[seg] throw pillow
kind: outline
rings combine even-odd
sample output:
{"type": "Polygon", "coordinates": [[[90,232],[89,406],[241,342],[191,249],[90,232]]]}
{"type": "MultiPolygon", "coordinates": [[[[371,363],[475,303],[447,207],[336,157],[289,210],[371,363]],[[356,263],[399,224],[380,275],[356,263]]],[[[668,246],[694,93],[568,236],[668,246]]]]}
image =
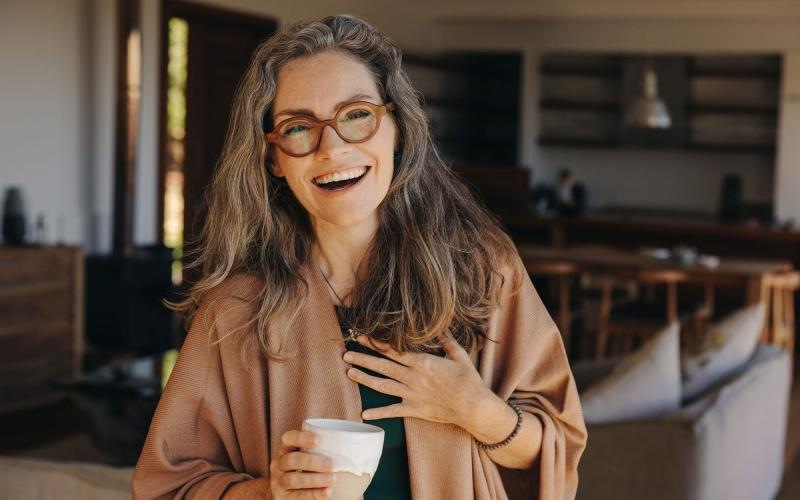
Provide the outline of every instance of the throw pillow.
{"type": "Polygon", "coordinates": [[[727,316],[701,334],[681,355],[681,363],[683,394],[684,401],[695,398],[743,367],[754,353],[764,325],[766,311],[763,303],[758,303],[739,310],[727,316]]]}
{"type": "Polygon", "coordinates": [[[622,359],[609,375],[589,387],[581,396],[585,422],[590,423],[598,423],[656,416],[680,408],[681,386],[679,358],[680,332],[679,322],[674,322],[649,340],[638,350],[622,359]]]}

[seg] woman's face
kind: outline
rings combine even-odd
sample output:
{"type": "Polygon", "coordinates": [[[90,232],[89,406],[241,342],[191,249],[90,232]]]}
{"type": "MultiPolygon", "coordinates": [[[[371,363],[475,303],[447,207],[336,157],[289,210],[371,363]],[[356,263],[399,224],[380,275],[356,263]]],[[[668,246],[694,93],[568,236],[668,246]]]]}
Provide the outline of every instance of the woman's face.
{"type": "MultiPolygon", "coordinates": [[[[294,195],[310,215],[315,228],[322,223],[344,226],[367,225],[377,227],[376,209],[387,194],[393,174],[393,158],[395,146],[396,128],[392,112],[384,115],[374,136],[362,143],[348,143],[341,138],[332,127],[326,126],[322,130],[318,149],[302,157],[294,157],[286,154],[275,146],[273,174],[285,178],[294,195]],[[341,189],[332,190],[320,186],[334,178],[325,176],[338,172],[340,178],[362,175],[358,181],[341,189]]],[[[372,75],[365,65],[353,57],[333,52],[326,52],[294,59],[283,66],[278,75],[276,94],[273,109],[273,123],[277,124],[298,113],[286,111],[306,109],[319,120],[331,119],[338,109],[337,104],[355,101],[367,101],[379,105],[384,104],[372,75]]]]}

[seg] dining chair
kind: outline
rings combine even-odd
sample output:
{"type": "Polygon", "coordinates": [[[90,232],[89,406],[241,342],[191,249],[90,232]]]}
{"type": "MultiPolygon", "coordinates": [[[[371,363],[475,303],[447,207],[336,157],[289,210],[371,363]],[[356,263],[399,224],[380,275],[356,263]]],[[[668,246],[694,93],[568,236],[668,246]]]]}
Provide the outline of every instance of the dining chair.
{"type": "Polygon", "coordinates": [[[632,350],[637,342],[643,341],[666,325],[676,320],[682,323],[682,343],[695,331],[699,331],[702,326],[713,314],[714,290],[710,283],[705,283],[702,301],[693,303],[687,302],[679,303],[678,292],[678,285],[687,281],[688,277],[683,271],[671,269],[645,269],[626,274],[604,274],[601,279],[601,294],[595,351],[595,358],[600,359],[606,356],[609,347],[617,348],[613,354],[623,354],[632,350]],[[620,284],[631,282],[643,286],[647,292],[632,300],[613,300],[613,289],[620,284]],[[664,290],[663,300],[657,298],[655,292],[659,287],[664,290]]]}
{"type": "Polygon", "coordinates": [[[525,264],[526,269],[532,279],[536,277],[545,277],[549,279],[551,285],[549,293],[545,295],[545,302],[549,309],[557,311],[553,315],[556,324],[561,334],[565,350],[569,355],[572,330],[573,317],[578,312],[572,307],[571,292],[572,284],[578,275],[577,265],[569,262],[526,259],[525,264]]]}
{"type": "Polygon", "coordinates": [[[771,273],[766,280],[769,291],[767,295],[769,303],[767,308],[770,313],[768,319],[768,342],[784,348],[790,353],[794,353],[794,344],[796,331],[795,324],[794,293],[800,286],[800,272],[794,271],[787,272],[771,273]]]}

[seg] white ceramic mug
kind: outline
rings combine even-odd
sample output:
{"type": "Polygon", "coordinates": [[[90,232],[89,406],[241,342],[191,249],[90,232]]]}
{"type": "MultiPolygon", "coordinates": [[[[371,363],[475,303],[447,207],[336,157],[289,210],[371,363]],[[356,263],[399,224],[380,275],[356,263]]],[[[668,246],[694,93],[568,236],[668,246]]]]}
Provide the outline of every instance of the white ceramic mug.
{"type": "Polygon", "coordinates": [[[317,447],[302,450],[326,456],[332,459],[336,481],[333,486],[331,500],[357,500],[363,495],[375,474],[383,450],[384,430],[374,425],[345,420],[331,419],[306,419],[302,425],[302,430],[312,432],[317,436],[317,447]]]}

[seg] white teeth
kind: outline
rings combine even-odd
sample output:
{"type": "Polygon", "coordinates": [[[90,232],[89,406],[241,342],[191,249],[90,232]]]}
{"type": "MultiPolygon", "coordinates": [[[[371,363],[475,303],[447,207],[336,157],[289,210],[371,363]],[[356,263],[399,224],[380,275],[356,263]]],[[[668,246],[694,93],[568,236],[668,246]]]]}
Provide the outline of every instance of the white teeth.
{"type": "Polygon", "coordinates": [[[343,172],[338,172],[319,177],[314,179],[314,182],[319,185],[356,178],[365,174],[367,170],[367,166],[363,166],[359,167],[356,167],[343,172]]]}

